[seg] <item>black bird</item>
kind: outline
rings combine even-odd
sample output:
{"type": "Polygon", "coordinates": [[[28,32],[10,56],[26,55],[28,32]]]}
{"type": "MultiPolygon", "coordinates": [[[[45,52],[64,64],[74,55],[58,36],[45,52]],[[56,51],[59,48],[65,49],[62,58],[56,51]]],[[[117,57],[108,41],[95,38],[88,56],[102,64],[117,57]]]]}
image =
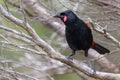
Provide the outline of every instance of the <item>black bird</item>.
{"type": "Polygon", "coordinates": [[[91,62],[88,57],[88,49],[91,48],[95,49],[97,51],[101,54],[109,53],[110,51],[97,43],[93,40],[93,36],[90,28],[85,22],[77,17],[75,13],[74,14],[71,10],[67,10],[62,12],[61,12],[55,15],[54,17],[59,18],[62,20],[66,27],[65,30],[65,34],[67,42],[69,46],[72,50],[72,54],[71,54],[67,57],[70,61],[71,60],[73,56],[74,56],[76,51],[79,50],[84,50],[85,54],[84,54],[86,58],[89,68],[90,66],[93,70],[91,63],[91,62]]]}

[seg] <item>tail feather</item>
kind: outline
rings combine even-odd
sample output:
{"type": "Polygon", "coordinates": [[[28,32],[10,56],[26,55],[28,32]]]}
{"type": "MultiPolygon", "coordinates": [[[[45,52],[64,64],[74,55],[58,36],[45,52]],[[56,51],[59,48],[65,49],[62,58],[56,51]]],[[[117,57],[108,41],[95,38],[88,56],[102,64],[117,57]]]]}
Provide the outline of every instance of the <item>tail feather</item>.
{"type": "Polygon", "coordinates": [[[95,44],[92,48],[94,49],[101,54],[110,53],[110,51],[97,43],[95,43],[95,44]]]}

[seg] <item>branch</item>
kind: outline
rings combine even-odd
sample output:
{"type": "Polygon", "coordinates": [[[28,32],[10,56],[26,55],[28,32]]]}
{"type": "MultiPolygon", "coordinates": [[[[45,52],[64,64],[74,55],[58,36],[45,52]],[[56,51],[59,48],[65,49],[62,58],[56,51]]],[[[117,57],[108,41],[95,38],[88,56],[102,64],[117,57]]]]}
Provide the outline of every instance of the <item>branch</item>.
{"type": "Polygon", "coordinates": [[[14,71],[10,69],[8,69],[0,68],[0,70],[4,71],[8,73],[14,78],[17,78],[14,80],[20,80],[18,78],[13,75],[15,74],[26,77],[33,80],[38,80],[38,79],[28,75],[18,72],[14,71]]]}
{"type": "Polygon", "coordinates": [[[120,8],[120,5],[119,7],[120,1],[118,0],[97,0],[98,2],[110,5],[114,6],[118,8],[120,8]]]}
{"type": "MultiPolygon", "coordinates": [[[[20,5],[18,5],[14,2],[11,0],[5,0],[6,2],[13,6],[17,8],[20,8],[20,5]]],[[[26,8],[25,10],[25,14],[26,12],[29,17],[33,17],[34,15],[30,13],[26,8]]]]}
{"type": "Polygon", "coordinates": [[[33,38],[31,37],[26,34],[22,32],[19,32],[8,27],[0,25],[0,29],[2,29],[9,32],[13,33],[22,37],[24,37],[30,40],[33,38]]]}
{"type": "Polygon", "coordinates": [[[0,41],[0,43],[1,43],[15,47],[16,47],[23,50],[35,53],[38,55],[45,55],[45,52],[41,51],[39,51],[29,48],[24,47],[17,44],[16,44],[9,42],[4,41],[0,41]]]}
{"type": "Polygon", "coordinates": [[[90,26],[97,32],[104,35],[106,38],[110,40],[114,43],[119,47],[120,47],[120,43],[119,40],[118,40],[111,35],[111,34],[106,31],[106,29],[101,26],[97,23],[95,23],[92,21],[93,20],[89,18],[90,23],[89,21],[88,25],[90,26]],[[95,26],[94,27],[94,25],[95,25],[95,26]]]}
{"type": "Polygon", "coordinates": [[[46,25],[46,24],[50,26],[52,28],[59,34],[62,36],[64,36],[65,32],[64,31],[65,27],[64,29],[64,25],[62,25],[54,21],[54,19],[50,19],[54,17],[52,16],[50,16],[50,15],[44,8],[40,7],[38,3],[36,1],[32,0],[23,0],[24,4],[26,5],[35,13],[39,20],[40,21],[44,24],[46,25]]]}
{"type": "Polygon", "coordinates": [[[37,45],[42,48],[43,48],[43,50],[47,53],[46,55],[51,58],[61,62],[79,71],[84,73],[85,74],[94,78],[97,78],[103,80],[103,79],[106,80],[117,80],[115,79],[120,78],[120,74],[108,73],[96,71],[96,74],[92,75],[94,74],[92,73],[90,68],[83,63],[81,62],[79,62],[75,60],[73,62],[69,62],[65,57],[66,56],[61,55],[60,53],[56,51],[48,44],[40,38],[37,34],[28,23],[24,24],[23,25],[23,21],[15,17],[11,14],[9,13],[0,5],[0,14],[7,18],[8,19],[13,22],[17,25],[25,29],[32,38],[32,41],[37,45]]]}

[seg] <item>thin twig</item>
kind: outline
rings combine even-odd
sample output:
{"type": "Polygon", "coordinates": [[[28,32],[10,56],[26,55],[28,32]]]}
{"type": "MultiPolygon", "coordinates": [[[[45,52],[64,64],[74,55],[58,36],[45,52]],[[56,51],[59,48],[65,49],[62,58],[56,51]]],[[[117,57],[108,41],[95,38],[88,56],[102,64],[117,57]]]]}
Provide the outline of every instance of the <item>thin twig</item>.
{"type": "Polygon", "coordinates": [[[89,24],[91,24],[91,26],[95,31],[100,33],[104,35],[106,38],[110,40],[114,43],[119,47],[120,47],[120,43],[119,40],[118,40],[105,30],[105,28],[104,28],[97,23],[94,23],[91,18],[88,18],[90,22],[89,24]],[[94,25],[95,25],[95,26],[94,27],[94,25]]]}
{"type": "Polygon", "coordinates": [[[4,41],[0,41],[0,43],[12,46],[16,47],[23,50],[35,53],[39,55],[47,55],[42,51],[38,51],[28,48],[22,46],[12,43],[4,41]]]}
{"type": "Polygon", "coordinates": [[[24,9],[23,1],[21,0],[20,1],[20,9],[23,15],[23,20],[25,26],[27,22],[27,20],[26,16],[27,16],[24,9]]]}
{"type": "Polygon", "coordinates": [[[4,3],[6,7],[8,12],[9,12],[9,10],[8,6],[6,2],[6,0],[3,0],[4,3]]]}
{"type": "Polygon", "coordinates": [[[17,74],[21,76],[24,76],[31,79],[36,80],[40,80],[38,79],[33,77],[19,72],[8,69],[9,70],[1,68],[0,69],[0,70],[4,70],[3,71],[13,74],[11,73],[16,74],[17,74]]]}

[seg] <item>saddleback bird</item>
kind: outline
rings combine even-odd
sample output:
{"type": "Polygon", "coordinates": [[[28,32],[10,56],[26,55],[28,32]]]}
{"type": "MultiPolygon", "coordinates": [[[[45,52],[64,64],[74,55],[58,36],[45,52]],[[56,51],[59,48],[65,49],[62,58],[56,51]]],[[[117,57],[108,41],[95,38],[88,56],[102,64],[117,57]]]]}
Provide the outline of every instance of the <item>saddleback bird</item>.
{"type": "Polygon", "coordinates": [[[109,53],[110,51],[97,43],[93,40],[93,38],[91,30],[89,26],[82,20],[77,17],[75,13],[74,14],[71,10],[67,10],[65,11],[57,14],[53,17],[60,18],[62,20],[66,27],[65,30],[65,34],[67,42],[69,46],[72,50],[72,54],[71,54],[66,58],[69,60],[71,60],[73,56],[74,56],[76,51],[79,50],[84,50],[84,54],[86,58],[86,60],[88,64],[89,67],[95,71],[92,67],[92,65],[90,59],[88,57],[88,49],[91,48],[95,49],[95,50],[101,54],[109,53]]]}

